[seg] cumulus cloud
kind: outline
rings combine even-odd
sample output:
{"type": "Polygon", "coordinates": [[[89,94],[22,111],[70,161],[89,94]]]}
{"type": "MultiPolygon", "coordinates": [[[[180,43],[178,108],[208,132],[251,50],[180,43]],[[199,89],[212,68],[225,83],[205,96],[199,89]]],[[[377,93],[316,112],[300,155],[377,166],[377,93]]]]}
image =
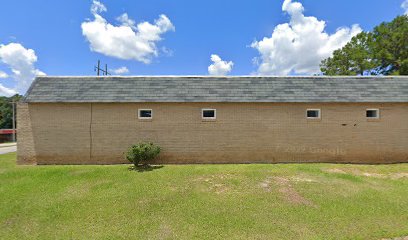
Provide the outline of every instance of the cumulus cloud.
{"type": "Polygon", "coordinates": [[[162,35],[167,32],[171,31],[175,31],[175,27],[167,16],[163,14],[156,19],[153,24],[148,22],[141,22],[137,24],[125,13],[118,17],[119,25],[113,25],[101,16],[101,13],[107,11],[106,7],[101,2],[94,0],[91,8],[91,12],[94,17],[93,20],[86,21],[81,24],[82,33],[90,44],[90,50],[109,56],[127,60],[136,60],[147,64],[151,62],[153,58],[158,56],[159,54],[157,43],[162,40],[162,35]]]}
{"type": "Polygon", "coordinates": [[[8,88],[4,86],[0,83],[0,96],[8,96],[6,97],[12,96],[18,93],[15,90],[8,88]]]}
{"type": "Polygon", "coordinates": [[[211,61],[213,62],[208,68],[208,73],[211,75],[227,75],[232,70],[233,66],[233,62],[232,61],[226,62],[228,61],[223,61],[218,55],[214,54],[212,54],[211,57],[211,61]]]}
{"type": "Polygon", "coordinates": [[[0,44],[0,61],[2,62],[10,68],[12,73],[11,78],[13,78],[15,82],[15,87],[12,89],[8,89],[3,85],[1,85],[1,94],[8,93],[9,94],[19,92],[24,94],[27,89],[36,75],[46,75],[43,72],[35,68],[35,64],[37,61],[37,57],[33,49],[28,49],[18,43],[10,43],[6,45],[0,44]]]}
{"type": "Polygon", "coordinates": [[[117,17],[117,19],[121,24],[122,22],[122,25],[130,27],[135,30],[137,30],[136,26],[134,25],[136,24],[135,21],[129,18],[127,13],[122,14],[121,16],[117,17]]]}
{"type": "Polygon", "coordinates": [[[405,11],[405,13],[403,14],[408,15],[408,0],[405,0],[401,5],[401,6],[405,11]]]}
{"type": "Polygon", "coordinates": [[[129,73],[129,71],[127,67],[124,66],[116,69],[114,69],[112,71],[113,73],[118,75],[123,74],[129,73]]]}
{"type": "Polygon", "coordinates": [[[98,13],[106,12],[107,10],[107,9],[101,2],[97,1],[94,0],[91,6],[91,13],[94,15],[98,15],[98,13]]]}
{"type": "Polygon", "coordinates": [[[8,74],[2,71],[0,71],[0,78],[7,78],[8,76],[8,74]]]}
{"type": "Polygon", "coordinates": [[[354,36],[363,31],[358,25],[354,25],[350,28],[344,27],[337,29],[335,33],[329,34],[325,32],[326,22],[311,16],[303,16],[304,8],[302,4],[298,2],[292,2],[292,0],[284,0],[281,10],[289,14],[290,22],[277,25],[274,30],[271,37],[265,37],[259,41],[255,41],[250,45],[258,51],[260,55],[256,60],[259,65],[257,74],[274,75],[303,74],[312,74],[320,72],[319,67],[321,60],[331,56],[334,50],[341,48],[354,36]]]}
{"type": "MultiPolygon", "coordinates": [[[[16,93],[15,91],[11,89],[6,87],[0,82],[0,96],[11,96],[15,94],[16,93]]],[[[8,78],[8,74],[2,71],[0,71],[0,79],[8,78]]]]}

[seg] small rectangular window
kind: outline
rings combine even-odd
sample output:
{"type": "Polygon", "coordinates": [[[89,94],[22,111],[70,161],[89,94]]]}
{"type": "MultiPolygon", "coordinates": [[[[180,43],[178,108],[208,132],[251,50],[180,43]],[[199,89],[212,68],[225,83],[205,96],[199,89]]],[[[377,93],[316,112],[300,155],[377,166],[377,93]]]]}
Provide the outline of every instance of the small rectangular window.
{"type": "Polygon", "coordinates": [[[321,115],[320,113],[320,109],[307,109],[306,113],[306,117],[309,119],[320,119],[321,115]]]}
{"type": "Polygon", "coordinates": [[[216,109],[202,109],[202,119],[216,119],[216,109]]]}
{"type": "Polygon", "coordinates": [[[138,112],[138,118],[141,119],[152,119],[152,114],[153,116],[152,109],[139,109],[138,112]]]}
{"type": "Polygon", "coordinates": [[[366,117],[369,119],[378,119],[379,117],[379,109],[367,109],[366,112],[366,117]]]}

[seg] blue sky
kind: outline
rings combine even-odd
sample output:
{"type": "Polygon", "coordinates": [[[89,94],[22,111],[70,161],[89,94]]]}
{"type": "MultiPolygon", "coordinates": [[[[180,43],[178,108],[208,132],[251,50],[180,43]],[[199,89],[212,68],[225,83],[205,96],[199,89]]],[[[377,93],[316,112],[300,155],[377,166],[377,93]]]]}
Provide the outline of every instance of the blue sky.
{"type": "Polygon", "coordinates": [[[34,74],[61,75],[94,75],[93,67],[98,59],[107,64],[112,71],[125,66],[129,72],[119,71],[122,75],[205,75],[209,74],[222,75],[243,75],[260,74],[271,75],[313,74],[316,70],[316,61],[332,52],[333,48],[340,46],[359,31],[370,30],[382,21],[390,21],[398,15],[404,14],[404,10],[401,6],[404,0],[286,0],[288,5],[283,6],[284,0],[228,1],[212,0],[202,1],[160,0],[146,1],[100,0],[107,11],[99,8],[93,14],[90,9],[96,2],[80,0],[62,1],[41,0],[35,1],[10,0],[2,2],[2,9],[0,17],[0,95],[6,95],[12,91],[25,92],[34,74]],[[101,28],[110,24],[114,27],[128,26],[127,32],[134,30],[136,38],[150,47],[145,53],[126,39],[115,42],[121,36],[116,36],[120,31],[93,32],[98,23],[101,28]],[[150,24],[145,29],[156,29],[157,33],[147,37],[138,32],[143,28],[137,28],[137,24],[145,21],[150,24]],[[124,13],[135,23],[132,25],[116,19],[124,13]],[[160,21],[162,14],[168,19],[158,29],[156,20],[160,21]],[[321,21],[325,21],[325,26],[322,31],[314,32],[321,21]],[[332,37],[340,27],[344,29],[343,35],[339,37],[332,37]],[[212,53],[216,64],[209,73],[212,53]],[[96,22],[95,14],[101,17],[105,23],[96,22]],[[291,44],[296,41],[291,38],[295,38],[299,46],[294,50],[291,44]],[[280,23],[283,30],[275,33],[274,30],[280,23]],[[309,39],[309,35],[319,35],[318,40],[309,39]],[[313,27],[310,31],[302,32],[308,25],[313,27]],[[304,26],[300,25],[300,30],[296,30],[296,24],[307,24],[304,26]],[[11,54],[22,54],[21,59],[11,54]],[[85,29],[83,23],[92,23],[85,29]],[[324,49],[318,45],[327,45],[324,49]],[[298,19],[300,13],[304,18],[298,19]],[[4,51],[1,56],[1,45],[4,51]],[[308,47],[311,43],[315,47],[308,47]],[[8,45],[12,43],[20,45],[8,45]]]}

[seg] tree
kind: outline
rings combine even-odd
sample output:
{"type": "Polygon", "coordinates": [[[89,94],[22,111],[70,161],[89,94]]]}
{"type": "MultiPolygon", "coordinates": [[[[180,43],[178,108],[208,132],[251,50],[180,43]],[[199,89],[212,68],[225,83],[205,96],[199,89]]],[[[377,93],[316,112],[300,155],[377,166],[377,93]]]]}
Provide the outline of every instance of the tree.
{"type": "Polygon", "coordinates": [[[382,23],[378,26],[374,28],[373,34],[374,38],[373,51],[373,57],[379,61],[379,73],[384,75],[397,74],[397,75],[402,74],[398,71],[400,71],[402,65],[407,64],[408,54],[408,15],[396,17],[391,23],[382,23]]]}
{"type": "Polygon", "coordinates": [[[333,53],[333,57],[323,60],[321,64],[321,71],[326,75],[355,75],[374,74],[374,72],[368,70],[375,68],[375,63],[371,56],[372,34],[363,32],[350,39],[352,40],[342,48],[334,51],[333,53]]]}
{"type": "Polygon", "coordinates": [[[13,125],[12,122],[13,116],[12,103],[13,101],[16,102],[20,100],[22,96],[17,94],[11,97],[0,97],[0,129],[11,129],[13,125]]]}
{"type": "Polygon", "coordinates": [[[323,60],[320,65],[323,75],[374,75],[378,74],[389,75],[408,75],[408,46],[407,42],[408,36],[408,16],[403,16],[399,16],[389,23],[382,23],[374,28],[373,32],[362,32],[351,39],[344,47],[333,52],[333,56],[323,60]]]}

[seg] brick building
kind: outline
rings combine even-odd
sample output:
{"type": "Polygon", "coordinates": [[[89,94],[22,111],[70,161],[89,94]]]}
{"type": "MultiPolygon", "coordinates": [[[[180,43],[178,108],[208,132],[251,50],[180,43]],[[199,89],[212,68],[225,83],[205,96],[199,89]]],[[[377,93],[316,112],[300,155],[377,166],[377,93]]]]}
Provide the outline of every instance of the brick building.
{"type": "Polygon", "coordinates": [[[152,141],[162,146],[162,154],[157,161],[161,163],[266,163],[289,162],[376,163],[408,162],[408,77],[255,77],[162,76],[158,77],[38,77],[33,83],[22,102],[18,104],[18,164],[109,164],[125,162],[123,154],[130,145],[142,141],[152,141]]]}

